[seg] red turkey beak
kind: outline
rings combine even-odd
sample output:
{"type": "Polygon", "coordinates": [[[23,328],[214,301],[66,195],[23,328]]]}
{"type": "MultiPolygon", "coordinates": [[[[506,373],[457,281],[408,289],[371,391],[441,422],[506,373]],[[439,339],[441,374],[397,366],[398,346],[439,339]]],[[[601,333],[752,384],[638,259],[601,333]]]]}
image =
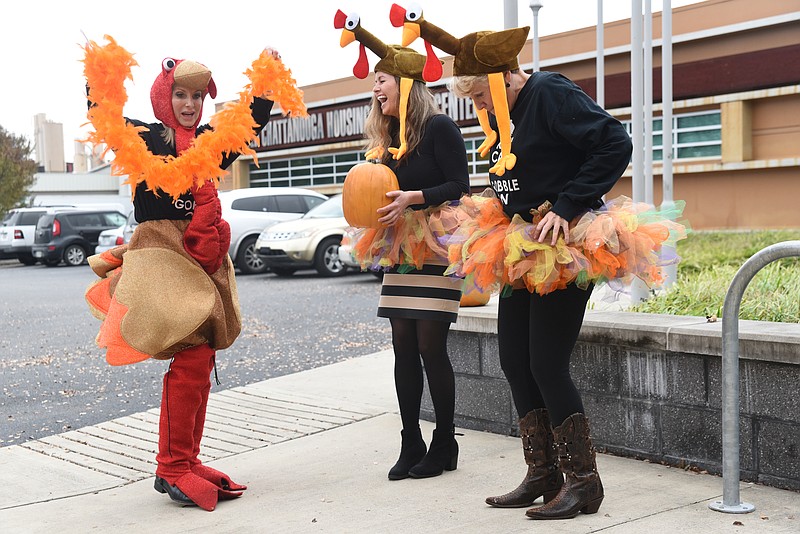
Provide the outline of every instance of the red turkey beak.
{"type": "Polygon", "coordinates": [[[345,47],[356,40],[354,32],[347,30],[343,30],[340,37],[340,46],[345,47]]]}
{"type": "Polygon", "coordinates": [[[415,40],[419,37],[421,32],[419,24],[415,23],[407,22],[403,24],[402,42],[401,43],[403,47],[408,46],[415,40]]]}

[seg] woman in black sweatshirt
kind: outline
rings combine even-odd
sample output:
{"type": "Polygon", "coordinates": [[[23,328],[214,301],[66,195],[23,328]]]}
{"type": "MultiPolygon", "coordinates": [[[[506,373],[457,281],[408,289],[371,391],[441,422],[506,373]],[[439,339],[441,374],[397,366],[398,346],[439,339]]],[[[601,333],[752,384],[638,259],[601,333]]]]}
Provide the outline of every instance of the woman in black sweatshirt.
{"type": "MultiPolygon", "coordinates": [[[[497,507],[527,507],[542,495],[546,504],[526,511],[534,519],[570,518],[580,513],[595,513],[604,497],[581,397],[570,375],[570,357],[579,333],[593,285],[582,288],[572,282],[564,288],[543,294],[515,287],[509,296],[499,299],[498,320],[499,357],[520,419],[519,424],[528,471],[521,485],[509,493],[485,499],[489,505],[497,507]]],[[[535,224],[532,239],[555,245],[560,236],[569,244],[570,220],[602,205],[601,197],[609,191],[626,169],[632,152],[631,140],[623,126],[586,95],[576,84],[558,73],[539,72],[529,75],[513,65],[501,70],[505,81],[505,95],[513,128],[511,151],[516,157],[515,165],[490,175],[490,183],[509,218],[518,215],[529,223],[540,206],[548,201],[552,207],[535,224]]],[[[472,98],[476,110],[488,110],[493,128],[495,108],[486,75],[457,75],[455,89],[460,96],[472,98]]],[[[501,158],[500,142],[490,151],[492,164],[501,158]]]]}

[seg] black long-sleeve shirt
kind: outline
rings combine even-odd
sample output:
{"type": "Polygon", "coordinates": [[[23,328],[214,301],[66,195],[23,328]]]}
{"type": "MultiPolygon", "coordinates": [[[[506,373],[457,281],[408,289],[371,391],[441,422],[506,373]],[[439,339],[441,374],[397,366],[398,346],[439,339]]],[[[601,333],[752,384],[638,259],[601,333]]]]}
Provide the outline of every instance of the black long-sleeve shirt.
{"type": "MultiPolygon", "coordinates": [[[[632,149],[631,139],[621,123],[600,107],[574,83],[563,75],[553,72],[537,72],[532,74],[519,93],[510,115],[513,125],[513,137],[511,151],[517,158],[516,165],[502,176],[490,175],[491,185],[500,198],[508,215],[519,214],[530,222],[529,210],[537,208],[546,200],[550,201],[556,214],[568,220],[601,205],[601,197],[609,191],[622,175],[630,160],[632,149]]],[[[499,141],[491,151],[492,163],[496,162],[500,154],[499,141]]]]}
{"type": "MultiPolygon", "coordinates": [[[[162,191],[154,192],[147,190],[146,183],[142,182],[137,185],[133,202],[135,211],[135,218],[140,223],[149,220],[167,219],[172,220],[185,220],[191,218],[194,208],[194,202],[191,192],[186,192],[176,200],[162,191]]],[[[164,156],[170,155],[177,156],[176,147],[166,143],[162,135],[165,127],[162,123],[146,123],[133,119],[125,119],[135,126],[145,126],[149,131],[144,131],[139,134],[145,142],[149,151],[154,154],[164,156]]],[[[257,125],[254,129],[257,135],[268,121],[273,104],[269,99],[254,98],[251,108],[253,118],[257,125]]],[[[229,153],[224,156],[220,163],[220,168],[227,169],[238,157],[239,153],[229,153]]],[[[199,125],[195,132],[197,136],[212,129],[209,124],[199,125]]]]}
{"type": "Polygon", "coordinates": [[[439,205],[447,201],[460,199],[461,195],[469,192],[469,180],[468,167],[464,141],[459,128],[447,115],[439,114],[430,118],[426,124],[422,139],[413,152],[400,162],[390,159],[387,163],[396,173],[400,189],[406,191],[421,190],[426,203],[412,206],[411,209],[421,209],[426,207],[439,205]]]}

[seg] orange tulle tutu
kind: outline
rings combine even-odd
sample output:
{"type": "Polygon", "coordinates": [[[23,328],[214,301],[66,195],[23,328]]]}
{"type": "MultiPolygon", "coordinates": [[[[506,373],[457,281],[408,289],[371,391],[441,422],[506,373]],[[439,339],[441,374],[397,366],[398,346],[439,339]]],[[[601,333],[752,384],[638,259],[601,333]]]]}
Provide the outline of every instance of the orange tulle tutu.
{"type": "Polygon", "coordinates": [[[353,248],[353,256],[362,268],[376,270],[397,266],[401,272],[415,268],[420,269],[424,264],[433,260],[439,263],[447,260],[450,237],[468,218],[468,214],[455,203],[445,203],[439,206],[418,210],[406,209],[395,225],[379,228],[367,228],[358,230],[355,235],[356,243],[353,248]]]}
{"type": "Polygon", "coordinates": [[[529,291],[544,295],[573,283],[585,288],[591,283],[599,284],[612,280],[630,281],[635,276],[652,288],[663,282],[662,267],[679,262],[679,258],[672,249],[677,241],[686,237],[687,225],[678,221],[685,205],[681,200],[672,212],[666,212],[621,196],[608,202],[600,209],[587,212],[570,223],[570,242],[566,243],[561,236],[553,247],[548,238],[543,244],[533,237],[536,224],[549,210],[549,204],[534,211],[534,221],[530,223],[516,215],[510,220],[503,212],[501,202],[490,193],[482,195],[463,198],[459,206],[470,216],[452,235],[449,242],[449,266],[445,274],[466,277],[465,287],[473,286],[482,291],[496,291],[506,286],[526,287],[529,291]]]}

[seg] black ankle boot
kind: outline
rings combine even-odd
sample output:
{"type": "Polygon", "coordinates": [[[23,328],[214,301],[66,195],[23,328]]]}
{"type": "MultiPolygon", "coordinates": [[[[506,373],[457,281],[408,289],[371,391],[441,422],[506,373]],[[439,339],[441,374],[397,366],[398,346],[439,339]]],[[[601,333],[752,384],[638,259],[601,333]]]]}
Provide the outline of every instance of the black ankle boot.
{"type": "Polygon", "coordinates": [[[167,481],[160,477],[156,477],[154,483],[154,489],[161,493],[167,493],[172,500],[182,504],[195,505],[194,501],[193,501],[181,491],[178,487],[170,485],[167,481]]]}
{"type": "Polygon", "coordinates": [[[401,431],[402,442],[400,455],[396,463],[390,470],[388,474],[389,480],[399,480],[408,478],[410,468],[415,465],[423,459],[426,453],[426,445],[422,437],[421,432],[419,427],[412,429],[405,429],[401,431]]]}
{"type": "Polygon", "coordinates": [[[458,445],[455,439],[453,430],[445,431],[435,429],[429,450],[422,461],[412,467],[409,471],[409,475],[413,478],[426,478],[441,475],[444,470],[451,471],[457,469],[458,454],[459,452],[458,445]]]}

